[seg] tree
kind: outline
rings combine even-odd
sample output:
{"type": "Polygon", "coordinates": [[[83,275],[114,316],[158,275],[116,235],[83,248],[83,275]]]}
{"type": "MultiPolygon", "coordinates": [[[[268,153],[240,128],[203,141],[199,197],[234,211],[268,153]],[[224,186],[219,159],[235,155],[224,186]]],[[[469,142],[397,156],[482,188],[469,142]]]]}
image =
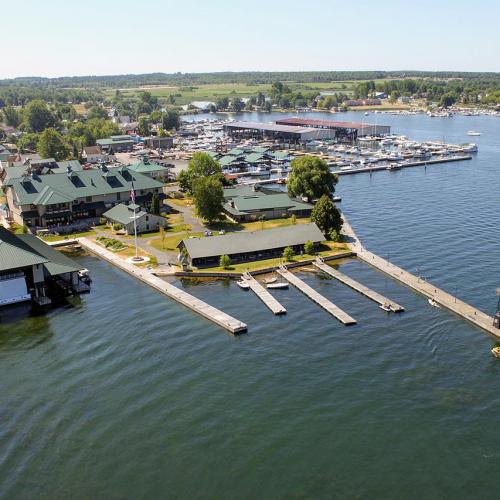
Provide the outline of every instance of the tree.
{"type": "Polygon", "coordinates": [[[452,92],[450,92],[443,95],[442,96],[440,100],[440,106],[447,108],[448,107],[453,105],[457,100],[457,95],[452,92]]]}
{"type": "Polygon", "coordinates": [[[96,118],[107,119],[108,117],[108,112],[101,106],[95,106],[91,107],[88,114],[88,118],[91,119],[96,118]]]}
{"type": "Polygon", "coordinates": [[[316,223],[322,232],[327,235],[333,230],[339,232],[342,226],[342,218],[340,213],[329,196],[325,194],[319,200],[314,207],[311,214],[311,221],[316,223]]]}
{"type": "Polygon", "coordinates": [[[37,146],[39,138],[39,134],[35,133],[24,133],[17,143],[18,148],[22,152],[26,152],[28,151],[33,152],[37,150],[37,146]]]}
{"type": "Polygon", "coordinates": [[[216,176],[222,184],[223,178],[222,169],[219,163],[210,156],[209,154],[200,152],[193,153],[193,158],[189,161],[187,170],[180,173],[178,177],[180,187],[187,192],[193,192],[193,185],[196,179],[205,177],[216,176]]]}
{"type": "Polygon", "coordinates": [[[314,251],[314,246],[313,242],[309,240],[304,245],[304,249],[305,253],[310,254],[308,255],[313,255],[314,251]]]}
{"type": "Polygon", "coordinates": [[[167,130],[174,129],[178,129],[180,126],[180,118],[179,113],[175,110],[168,110],[162,114],[162,125],[163,129],[167,130]]]}
{"type": "Polygon", "coordinates": [[[217,176],[210,176],[208,177],[202,177],[198,178],[193,181],[193,198],[199,216],[207,220],[209,224],[219,219],[222,210],[223,200],[224,201],[222,184],[220,180],[217,176]]]}
{"type": "Polygon", "coordinates": [[[229,256],[227,255],[221,255],[219,264],[223,269],[227,269],[229,268],[231,264],[231,260],[229,256]]]}
{"type": "Polygon", "coordinates": [[[159,197],[157,193],[153,193],[151,203],[151,210],[152,214],[156,215],[160,215],[160,201],[159,197]]]}
{"type": "Polygon", "coordinates": [[[6,125],[10,126],[15,127],[15,128],[19,126],[21,122],[21,117],[19,113],[15,108],[11,106],[7,106],[3,111],[4,119],[6,125]]]}
{"type": "Polygon", "coordinates": [[[232,111],[236,112],[240,112],[244,109],[245,105],[241,99],[237,97],[232,99],[231,106],[232,111]]]}
{"type": "Polygon", "coordinates": [[[294,251],[292,247],[289,246],[285,248],[283,252],[283,257],[286,261],[290,262],[294,260],[293,259],[295,255],[294,251]]]}
{"type": "Polygon", "coordinates": [[[267,112],[271,112],[272,110],[272,103],[269,101],[265,101],[264,107],[267,112]]]}
{"type": "Polygon", "coordinates": [[[289,196],[304,197],[309,201],[320,198],[324,194],[330,196],[334,193],[334,187],[337,182],[337,176],[331,173],[326,161],[316,157],[305,156],[294,159],[291,164],[292,168],[287,184],[289,196]]]}
{"type": "Polygon", "coordinates": [[[62,135],[53,128],[47,128],[40,134],[37,145],[37,150],[42,158],[54,158],[57,162],[68,158],[70,150],[62,135]]]}
{"type": "Polygon", "coordinates": [[[139,120],[139,124],[138,126],[139,130],[139,134],[143,136],[149,136],[150,134],[151,125],[148,117],[144,116],[141,116],[139,120]]]}
{"type": "Polygon", "coordinates": [[[44,102],[40,100],[33,100],[28,104],[24,110],[24,124],[27,131],[34,132],[41,132],[48,128],[53,128],[56,124],[55,117],[44,102]]]}

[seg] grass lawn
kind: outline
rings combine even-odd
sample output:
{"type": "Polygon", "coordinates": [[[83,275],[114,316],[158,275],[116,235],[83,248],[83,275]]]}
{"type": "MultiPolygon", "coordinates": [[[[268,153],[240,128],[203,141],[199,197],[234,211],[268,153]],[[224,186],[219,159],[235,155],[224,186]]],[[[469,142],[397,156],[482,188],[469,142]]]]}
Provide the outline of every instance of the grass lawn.
{"type": "MultiPolygon", "coordinates": [[[[287,263],[281,258],[274,258],[232,265],[229,268],[225,269],[219,266],[200,269],[200,272],[206,271],[215,272],[231,272],[240,273],[246,271],[253,271],[270,267],[276,267],[283,263],[287,263]]],[[[344,243],[338,243],[327,241],[322,244],[319,251],[313,255],[306,254],[301,256],[295,256],[293,262],[299,262],[313,259],[317,256],[325,257],[349,251],[348,246],[344,243]]]]}
{"type": "MultiPolygon", "coordinates": [[[[275,228],[279,227],[283,227],[292,225],[292,218],[284,218],[280,219],[276,219],[261,221],[250,222],[246,223],[242,223],[243,228],[247,231],[255,231],[275,228]]],[[[296,224],[304,224],[310,222],[310,218],[296,218],[296,224]]]]}
{"type": "Polygon", "coordinates": [[[193,201],[191,198],[185,197],[187,198],[168,198],[168,204],[172,204],[171,205],[184,207],[189,206],[193,206],[193,201]]]}
{"type": "Polygon", "coordinates": [[[189,238],[189,236],[198,237],[202,237],[203,233],[199,232],[197,233],[187,233],[181,234],[174,236],[166,237],[162,244],[161,238],[155,239],[150,241],[149,244],[155,248],[159,250],[166,251],[177,251],[177,246],[181,240],[189,238]]]}
{"type": "Polygon", "coordinates": [[[58,241],[66,239],[70,239],[82,237],[86,237],[96,235],[95,231],[92,230],[90,231],[76,233],[72,233],[67,235],[45,235],[41,237],[42,240],[48,242],[58,241]]]}

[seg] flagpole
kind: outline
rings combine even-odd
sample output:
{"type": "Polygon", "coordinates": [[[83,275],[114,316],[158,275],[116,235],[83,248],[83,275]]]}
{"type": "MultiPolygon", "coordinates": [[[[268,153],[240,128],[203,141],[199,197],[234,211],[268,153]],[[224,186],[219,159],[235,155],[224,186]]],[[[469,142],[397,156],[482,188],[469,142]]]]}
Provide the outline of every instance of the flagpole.
{"type": "Polygon", "coordinates": [[[134,208],[134,228],[135,246],[135,257],[137,260],[138,256],[138,252],[137,239],[137,234],[136,215],[136,208],[134,208]]]}

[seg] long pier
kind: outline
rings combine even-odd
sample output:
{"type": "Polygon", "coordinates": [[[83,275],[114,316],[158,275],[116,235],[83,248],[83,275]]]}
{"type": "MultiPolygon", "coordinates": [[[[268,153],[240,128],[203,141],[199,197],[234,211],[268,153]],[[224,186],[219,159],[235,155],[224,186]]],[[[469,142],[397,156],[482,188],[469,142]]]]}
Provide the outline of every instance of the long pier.
{"type": "Polygon", "coordinates": [[[108,250],[95,243],[85,237],[75,239],[76,242],[86,249],[143,282],[154,288],[158,291],[225,329],[234,334],[247,332],[247,325],[184,291],[164,281],[146,270],[125,261],[108,250]]]}
{"type": "Polygon", "coordinates": [[[330,301],[312,288],[299,278],[286,269],[283,265],[277,272],[290,283],[332,315],[345,325],[349,325],[356,324],[356,320],[350,316],[344,311],[330,301]]]}
{"type": "Polygon", "coordinates": [[[404,307],[362,284],[324,263],[319,257],[312,265],[358,292],[377,303],[381,305],[388,305],[393,312],[400,312],[404,311],[404,307]]]}
{"type": "Polygon", "coordinates": [[[286,314],[287,311],[285,307],[280,304],[271,294],[268,290],[263,287],[250,273],[244,273],[242,279],[247,282],[252,290],[263,303],[276,315],[286,314]]]}
{"type": "Polygon", "coordinates": [[[336,170],[332,172],[339,176],[373,172],[386,170],[390,171],[392,170],[396,171],[400,169],[423,166],[452,162],[467,160],[473,159],[471,155],[457,155],[459,156],[454,156],[425,160],[414,161],[410,162],[400,163],[398,168],[389,169],[387,165],[372,166],[360,168],[355,168],[347,170],[336,170]]]}
{"type": "Polygon", "coordinates": [[[343,231],[351,240],[351,247],[360,259],[434,301],[443,307],[449,310],[478,327],[500,339],[500,330],[493,325],[494,319],[490,316],[478,309],[466,303],[454,296],[442,290],[425,280],[416,276],[393,264],[366,249],[358,238],[350,225],[344,217],[343,231]]]}

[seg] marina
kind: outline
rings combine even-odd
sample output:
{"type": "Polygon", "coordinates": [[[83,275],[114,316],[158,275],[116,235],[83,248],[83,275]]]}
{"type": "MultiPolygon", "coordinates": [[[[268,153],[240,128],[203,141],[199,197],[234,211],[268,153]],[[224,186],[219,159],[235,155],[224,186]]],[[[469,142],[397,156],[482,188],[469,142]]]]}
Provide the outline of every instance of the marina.
{"type": "Polygon", "coordinates": [[[264,304],[270,309],[273,314],[277,315],[286,314],[286,308],[281,305],[266,288],[265,288],[249,273],[243,273],[243,280],[248,284],[251,289],[264,304]]]}

